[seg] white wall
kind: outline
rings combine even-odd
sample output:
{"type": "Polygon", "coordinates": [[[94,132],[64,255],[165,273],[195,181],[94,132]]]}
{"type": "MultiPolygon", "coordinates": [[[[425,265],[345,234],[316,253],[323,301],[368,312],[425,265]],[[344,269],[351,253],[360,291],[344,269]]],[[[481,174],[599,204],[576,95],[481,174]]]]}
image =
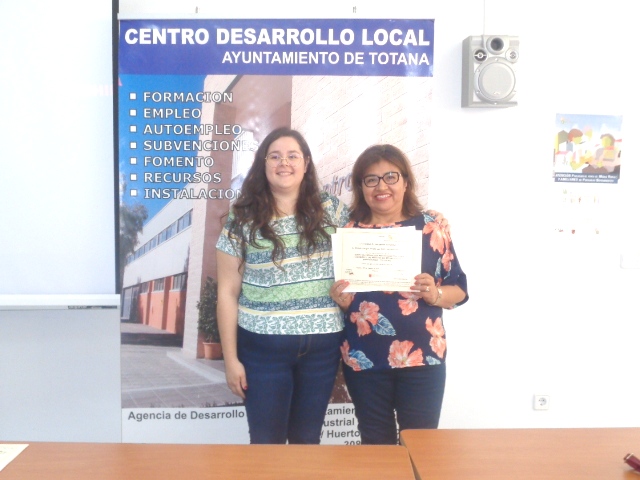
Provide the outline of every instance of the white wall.
{"type": "Polygon", "coordinates": [[[470,282],[471,301],[464,308],[446,315],[449,339],[449,379],[442,424],[446,428],[505,427],[640,426],[640,412],[631,395],[628,377],[640,365],[638,316],[634,300],[640,284],[640,270],[621,270],[619,255],[632,253],[629,238],[639,239],[629,205],[639,203],[632,192],[638,186],[637,145],[633,139],[639,123],[634,77],[631,11],[624,2],[581,2],[561,0],[544,9],[537,3],[516,8],[508,1],[486,1],[486,33],[518,35],[521,43],[518,76],[519,107],[508,109],[459,109],[460,70],[460,42],[464,37],[483,33],[483,2],[451,2],[436,17],[436,74],[433,159],[430,182],[432,206],[443,210],[454,225],[453,238],[470,282]],[[619,217],[619,234],[571,236],[554,233],[550,219],[556,206],[549,197],[555,114],[561,113],[623,114],[623,174],[619,188],[625,200],[620,211],[610,212],[619,217]],[[532,411],[533,394],[550,394],[552,407],[547,411],[532,411]]]}
{"type": "Polygon", "coordinates": [[[631,3],[615,0],[605,2],[560,0],[549,6],[534,2],[516,5],[509,0],[417,2],[402,0],[387,3],[325,1],[311,4],[300,2],[222,4],[213,0],[183,1],[120,0],[120,12],[125,15],[178,15],[198,13],[206,17],[435,18],[435,86],[433,121],[434,139],[430,169],[430,205],[444,212],[453,225],[453,239],[469,280],[471,300],[462,308],[445,314],[449,346],[449,376],[441,426],[445,428],[640,426],[640,412],[631,394],[631,379],[640,365],[640,323],[633,296],[640,288],[640,269],[620,269],[620,254],[637,255],[640,233],[632,223],[640,175],[634,138],[640,123],[634,73],[635,43],[631,39],[633,12],[631,3]],[[619,186],[624,206],[610,214],[618,216],[617,234],[571,236],[554,233],[551,218],[555,206],[550,196],[555,115],[561,113],[623,115],[623,174],[619,186]],[[460,109],[461,71],[461,43],[466,36],[485,34],[520,36],[520,58],[517,77],[519,106],[505,109],[460,109]],[[533,394],[551,395],[550,410],[533,411],[533,394]]]}
{"type": "MultiPolygon", "coordinates": [[[[463,308],[446,314],[449,343],[449,376],[442,421],[443,428],[607,426],[640,426],[633,380],[640,363],[640,324],[634,300],[640,285],[640,269],[620,269],[620,254],[637,254],[640,233],[634,223],[639,179],[637,144],[632,142],[640,124],[634,72],[635,44],[632,40],[633,3],[560,0],[544,10],[534,1],[529,8],[506,0],[421,2],[402,0],[374,7],[371,2],[318,2],[312,6],[301,2],[223,4],[219,2],[120,0],[122,14],[192,14],[197,6],[203,15],[218,16],[435,18],[436,22],[434,121],[434,140],[430,170],[431,206],[444,212],[453,225],[454,242],[469,278],[471,299],[463,308]],[[623,195],[618,234],[589,237],[557,236],[548,220],[554,207],[549,197],[555,113],[623,114],[623,180],[619,186],[623,195]],[[465,36],[483,34],[518,35],[522,43],[518,74],[519,107],[505,109],[460,109],[461,43],[465,36]],[[549,411],[532,411],[532,396],[537,393],[551,395],[549,411]]],[[[117,386],[117,319],[97,324],[76,317],[57,323],[32,313],[18,316],[2,314],[0,345],[4,360],[0,380],[12,389],[0,389],[3,439],[35,441],[48,439],[118,441],[120,419],[117,386]],[[114,425],[97,431],[93,422],[80,423],[90,411],[102,412],[101,425],[114,425]],[[98,356],[91,357],[80,340],[101,338],[98,356]],[[31,423],[15,405],[30,405],[34,397],[40,400],[32,409],[37,422],[31,423]],[[30,354],[44,336],[55,342],[43,356],[30,354]],[[85,355],[96,366],[97,378],[77,362],[85,355]],[[115,385],[105,406],[98,397],[104,384],[115,385]],[[36,389],[40,376],[47,380],[45,392],[36,389]]],[[[13,195],[21,174],[30,169],[37,178],[55,178],[60,173],[88,175],[96,189],[113,170],[103,166],[88,172],[77,159],[58,169],[42,160],[49,157],[45,147],[26,138],[22,143],[34,157],[19,164],[2,156],[3,175],[12,188],[1,204],[13,203],[14,209],[2,210],[1,249],[20,253],[25,235],[49,241],[49,252],[64,251],[62,256],[46,254],[33,260],[36,271],[41,264],[65,272],[69,264],[86,268],[75,277],[92,279],[96,270],[105,274],[85,290],[66,293],[112,293],[113,243],[97,241],[112,236],[112,225],[95,220],[112,214],[109,188],[92,197],[89,207],[98,212],[87,225],[74,226],[78,216],[52,223],[46,212],[58,200],[76,209],[76,199],[65,195],[80,186],[62,181],[56,197],[55,182],[45,184],[37,197],[13,195]],[[93,252],[98,244],[100,249],[89,261],[76,255],[70,263],[67,252],[93,252]]],[[[37,11],[42,16],[66,15],[66,11],[45,12],[32,1],[7,13],[12,22],[23,14],[37,11]]],[[[39,133],[45,132],[46,121],[55,123],[56,116],[38,122],[39,133]]],[[[2,81],[20,86],[16,79],[3,73],[2,81]]],[[[54,101],[48,90],[41,94],[42,101],[54,101]]],[[[13,123],[4,115],[3,132],[13,123]]],[[[42,74],[55,77],[55,68],[42,74]]]]}

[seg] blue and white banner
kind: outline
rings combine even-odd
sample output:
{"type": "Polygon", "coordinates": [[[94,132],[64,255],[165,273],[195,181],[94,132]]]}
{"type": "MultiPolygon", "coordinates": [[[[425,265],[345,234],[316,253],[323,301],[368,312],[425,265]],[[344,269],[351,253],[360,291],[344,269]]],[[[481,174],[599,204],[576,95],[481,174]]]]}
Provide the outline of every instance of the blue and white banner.
{"type": "Polygon", "coordinates": [[[229,74],[299,75],[433,76],[433,21],[415,20],[341,20],[297,19],[271,20],[179,20],[133,21],[121,22],[120,61],[120,74],[186,75],[229,74]]]}
{"type": "MultiPolygon", "coordinates": [[[[309,143],[322,188],[349,203],[351,194],[350,171],[359,153],[374,143],[392,143],[407,153],[418,179],[418,198],[427,206],[434,62],[434,20],[209,19],[120,20],[119,59],[119,100],[120,262],[122,341],[122,402],[123,442],[240,443],[249,442],[243,405],[226,387],[223,358],[205,358],[205,339],[197,320],[207,313],[204,299],[216,277],[215,245],[222,226],[221,219],[237,195],[258,144],[273,129],[285,125],[300,131],[309,143]]],[[[321,443],[340,444],[360,442],[350,399],[339,374],[326,419],[321,443]]]]}

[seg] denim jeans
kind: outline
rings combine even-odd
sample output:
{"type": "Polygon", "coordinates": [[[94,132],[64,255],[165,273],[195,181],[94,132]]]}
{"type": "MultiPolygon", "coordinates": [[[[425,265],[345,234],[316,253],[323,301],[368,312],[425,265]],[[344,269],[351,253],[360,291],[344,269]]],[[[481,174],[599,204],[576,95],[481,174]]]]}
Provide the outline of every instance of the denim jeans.
{"type": "Polygon", "coordinates": [[[434,429],[438,427],[444,392],[446,377],[446,364],[442,364],[377,371],[354,371],[348,367],[344,368],[345,382],[353,402],[362,444],[398,444],[398,430],[411,429],[434,429]]]}
{"type": "Polygon", "coordinates": [[[287,442],[293,444],[318,444],[328,403],[332,392],[340,360],[340,348],[341,332],[322,334],[298,335],[280,335],[258,334],[238,327],[238,355],[245,368],[248,385],[245,402],[251,444],[282,444],[287,442]]]}

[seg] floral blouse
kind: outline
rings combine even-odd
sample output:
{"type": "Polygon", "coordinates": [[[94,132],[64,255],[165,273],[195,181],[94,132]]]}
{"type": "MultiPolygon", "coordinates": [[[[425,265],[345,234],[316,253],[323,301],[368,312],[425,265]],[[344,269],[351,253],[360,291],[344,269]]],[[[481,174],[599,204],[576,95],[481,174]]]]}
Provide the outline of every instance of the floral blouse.
{"type": "MultiPolygon", "coordinates": [[[[382,370],[444,363],[446,356],[446,337],[443,322],[443,308],[428,304],[414,292],[388,292],[376,291],[355,293],[355,297],[345,315],[345,338],[341,347],[344,363],[355,371],[366,370],[382,370]]],[[[425,213],[410,219],[389,225],[369,225],[358,223],[350,223],[345,227],[362,228],[387,228],[413,226],[423,232],[422,251],[422,272],[433,276],[437,285],[457,285],[467,294],[466,274],[462,271],[450,238],[432,217],[425,213]]],[[[465,303],[468,299],[468,293],[463,300],[454,307],[465,303]]]]}

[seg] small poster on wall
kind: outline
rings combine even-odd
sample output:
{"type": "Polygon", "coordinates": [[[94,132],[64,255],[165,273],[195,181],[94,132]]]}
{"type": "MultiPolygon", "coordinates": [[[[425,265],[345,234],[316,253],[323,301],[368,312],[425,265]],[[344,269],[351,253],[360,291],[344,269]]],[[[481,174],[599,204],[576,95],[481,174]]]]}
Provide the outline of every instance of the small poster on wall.
{"type": "Polygon", "coordinates": [[[577,183],[618,183],[620,176],[621,154],[621,129],[622,117],[606,115],[556,114],[556,133],[554,149],[554,177],[556,182],[577,183]]]}
{"type": "Polygon", "coordinates": [[[621,173],[622,143],[621,124],[623,116],[607,115],[573,114],[556,114],[553,166],[555,217],[555,228],[557,232],[573,234],[580,233],[598,234],[612,230],[617,212],[617,202],[620,195],[618,185],[621,173]]]}

